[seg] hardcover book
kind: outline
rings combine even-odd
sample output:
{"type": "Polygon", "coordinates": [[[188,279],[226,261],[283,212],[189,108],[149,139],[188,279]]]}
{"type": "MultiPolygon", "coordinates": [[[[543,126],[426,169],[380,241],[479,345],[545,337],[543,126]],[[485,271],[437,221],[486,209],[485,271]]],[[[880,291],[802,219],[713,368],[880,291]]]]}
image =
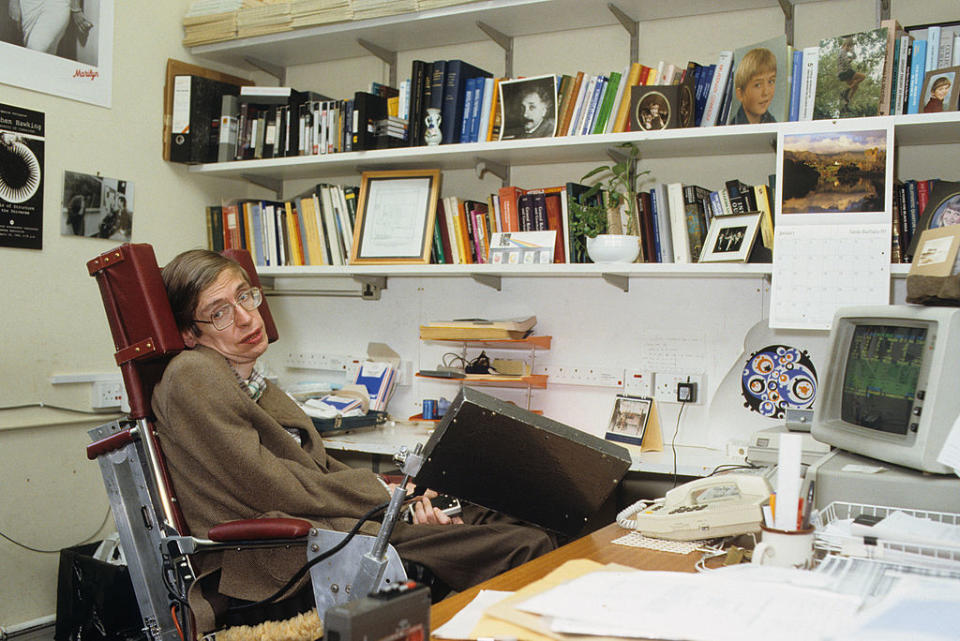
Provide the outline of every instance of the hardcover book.
{"type": "Polygon", "coordinates": [[[787,89],[791,71],[790,67],[792,60],[788,59],[786,36],[782,35],[734,51],[733,89],[727,124],[750,124],[787,121],[789,103],[787,89]]]}
{"type": "MultiPolygon", "coordinates": [[[[446,61],[442,91],[441,114],[442,114],[441,127],[442,136],[441,144],[449,144],[461,142],[461,126],[464,115],[464,108],[468,79],[482,77],[493,77],[490,73],[462,60],[453,59],[446,61]]],[[[437,90],[437,85],[434,81],[433,90],[437,90]]],[[[434,96],[433,103],[436,107],[437,100],[434,96]]],[[[436,70],[433,77],[436,81],[436,70]]]]}
{"type": "Polygon", "coordinates": [[[223,95],[240,95],[240,86],[195,75],[180,75],[175,77],[170,142],[170,161],[191,164],[217,162],[219,142],[219,127],[223,95]]]}
{"type": "Polygon", "coordinates": [[[883,78],[886,55],[887,26],[871,30],[822,40],[819,45],[818,65],[813,119],[874,116],[879,115],[883,89],[883,78]]]}

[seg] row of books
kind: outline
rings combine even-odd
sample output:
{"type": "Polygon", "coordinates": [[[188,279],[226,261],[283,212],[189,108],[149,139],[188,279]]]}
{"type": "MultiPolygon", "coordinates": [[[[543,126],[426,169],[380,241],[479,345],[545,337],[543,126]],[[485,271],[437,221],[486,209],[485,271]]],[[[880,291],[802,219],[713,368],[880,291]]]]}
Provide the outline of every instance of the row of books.
{"type": "Polygon", "coordinates": [[[916,244],[915,239],[919,234],[918,228],[921,217],[925,210],[936,185],[941,179],[934,178],[930,179],[897,181],[893,186],[892,203],[892,231],[891,262],[896,263],[909,263],[913,260],[909,250],[916,244]]]}
{"type": "Polygon", "coordinates": [[[477,0],[271,0],[194,0],[183,20],[184,34],[183,46],[193,46],[251,36],[282,32],[300,28],[353,20],[358,20],[409,12],[427,10],[477,0]]]}
{"type": "Polygon", "coordinates": [[[352,246],[358,187],[320,184],[310,192],[286,201],[247,200],[208,207],[206,213],[209,248],[218,251],[227,248],[240,248],[249,250],[256,266],[344,265],[348,263],[352,246]]]}

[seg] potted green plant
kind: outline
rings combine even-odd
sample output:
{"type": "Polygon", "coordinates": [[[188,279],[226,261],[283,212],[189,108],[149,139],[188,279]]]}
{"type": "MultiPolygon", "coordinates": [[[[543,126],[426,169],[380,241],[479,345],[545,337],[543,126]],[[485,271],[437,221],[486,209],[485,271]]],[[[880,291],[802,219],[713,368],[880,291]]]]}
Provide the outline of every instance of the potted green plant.
{"type": "Polygon", "coordinates": [[[570,200],[570,225],[574,256],[583,256],[585,252],[595,262],[633,262],[639,253],[639,221],[637,213],[637,179],[650,171],[636,172],[636,165],[640,155],[639,149],[631,141],[617,145],[617,149],[623,151],[623,156],[618,162],[597,166],[582,177],[581,182],[592,182],[589,189],[576,198],[570,200]],[[627,214],[627,225],[625,231],[621,225],[621,209],[625,206],[627,214]]]}

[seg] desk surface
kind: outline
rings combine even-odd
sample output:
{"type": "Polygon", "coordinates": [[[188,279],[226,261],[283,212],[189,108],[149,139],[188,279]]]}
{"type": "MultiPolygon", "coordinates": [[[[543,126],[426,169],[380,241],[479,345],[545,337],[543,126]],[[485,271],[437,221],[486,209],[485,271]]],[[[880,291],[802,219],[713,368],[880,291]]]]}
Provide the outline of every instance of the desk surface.
{"type": "MultiPolygon", "coordinates": [[[[426,444],[434,427],[435,423],[388,421],[385,425],[371,430],[365,430],[323,438],[326,449],[392,457],[402,445],[412,450],[417,443],[426,444]]],[[[729,457],[725,452],[709,448],[677,445],[677,473],[682,476],[707,476],[718,466],[743,464],[745,460],[729,457]]],[[[667,444],[661,452],[641,452],[638,446],[625,445],[631,454],[631,471],[665,474],[674,474],[673,449],[667,444]]]]}
{"type": "Polygon", "coordinates": [[[695,564],[702,556],[698,553],[682,555],[614,544],[610,542],[628,531],[614,523],[529,562],[437,603],[431,607],[431,629],[436,629],[464,607],[483,589],[515,591],[545,576],[551,571],[565,562],[574,559],[587,559],[603,563],[616,563],[640,569],[695,572],[695,564]]]}

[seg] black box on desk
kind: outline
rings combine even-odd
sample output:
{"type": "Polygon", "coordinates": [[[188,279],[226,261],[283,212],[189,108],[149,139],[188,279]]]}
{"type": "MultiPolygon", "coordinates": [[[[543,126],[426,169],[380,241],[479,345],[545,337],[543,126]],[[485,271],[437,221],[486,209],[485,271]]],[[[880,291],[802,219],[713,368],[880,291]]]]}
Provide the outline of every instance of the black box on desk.
{"type": "Polygon", "coordinates": [[[463,387],[423,449],[424,461],[415,483],[548,529],[571,535],[579,534],[588,518],[600,508],[626,473],[632,460],[624,447],[523,409],[468,387],[463,387]]]}

